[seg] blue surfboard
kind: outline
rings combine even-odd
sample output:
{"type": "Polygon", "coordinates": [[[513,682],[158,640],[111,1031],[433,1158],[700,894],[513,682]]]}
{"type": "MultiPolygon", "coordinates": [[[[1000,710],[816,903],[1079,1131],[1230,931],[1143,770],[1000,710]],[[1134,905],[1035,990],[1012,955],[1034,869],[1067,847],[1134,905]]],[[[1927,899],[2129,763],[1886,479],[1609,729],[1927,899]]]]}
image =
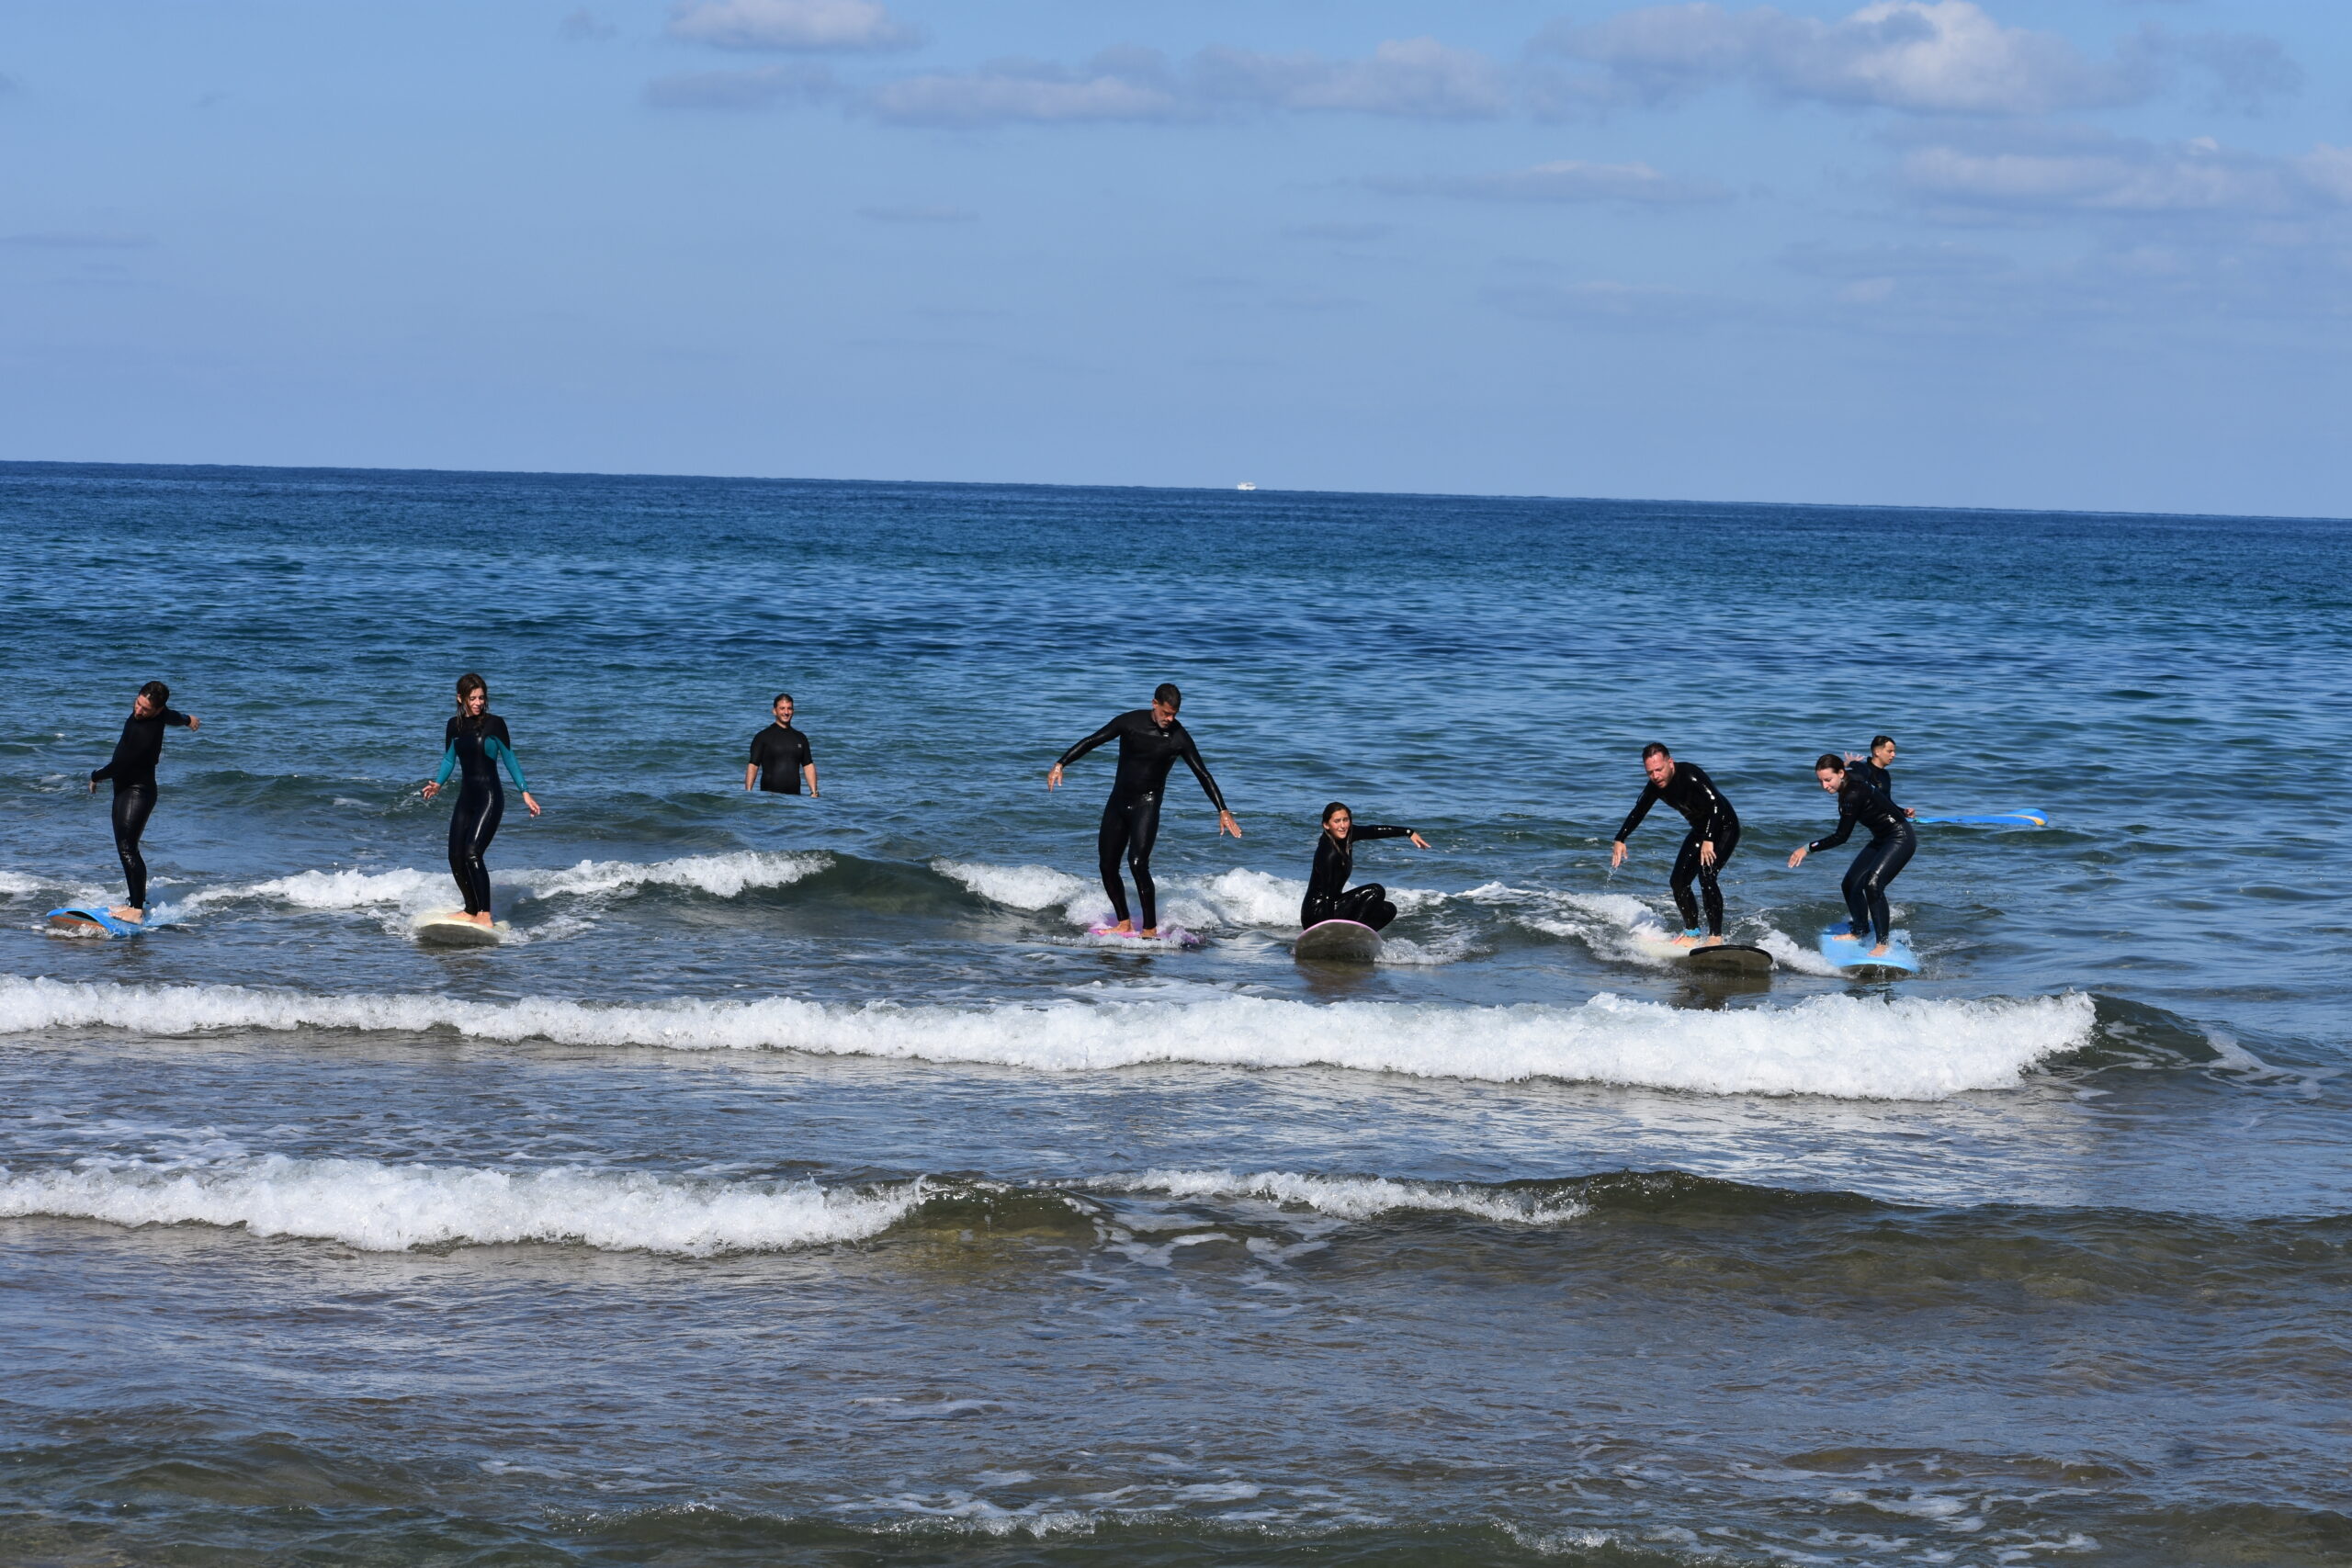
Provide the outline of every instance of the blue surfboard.
{"type": "Polygon", "coordinates": [[[1822,931],[1817,949],[1826,960],[1845,973],[1866,976],[1874,971],[1893,975],[1917,975],[1920,966],[1906,933],[1894,932],[1885,955],[1871,956],[1871,938],[1851,939],[1848,924],[1841,923],[1822,931]]]}
{"type": "Polygon", "coordinates": [[[117,919],[104,907],[65,907],[51,910],[45,918],[51,934],[80,937],[127,938],[144,934],[148,928],[142,923],[123,921],[117,919]]]}
{"type": "Polygon", "coordinates": [[[2038,808],[2020,808],[2005,813],[1977,814],[1920,815],[1914,819],[1917,825],[1973,825],[2039,829],[2048,826],[2047,813],[2038,808]]]}

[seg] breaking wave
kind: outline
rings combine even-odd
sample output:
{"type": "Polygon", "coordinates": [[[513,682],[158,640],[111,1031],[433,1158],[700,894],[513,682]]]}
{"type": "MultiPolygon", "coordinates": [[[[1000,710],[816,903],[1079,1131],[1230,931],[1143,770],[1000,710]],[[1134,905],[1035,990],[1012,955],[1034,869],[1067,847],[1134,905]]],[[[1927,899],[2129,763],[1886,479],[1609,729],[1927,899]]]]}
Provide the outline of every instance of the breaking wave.
{"type": "Polygon", "coordinates": [[[1329,1005],[1223,993],[1200,1001],[1074,999],[1038,1007],[836,1006],[789,998],[602,1006],[544,997],[493,1003],[417,994],[321,995],[231,986],[117,986],[0,976],[0,1033],[96,1026],[173,1037],[216,1030],[447,1032],[485,1040],[698,1050],[760,1049],[1002,1066],[1059,1074],[1178,1062],[1256,1069],[1315,1066],[1499,1082],[1551,1078],[1724,1094],[1803,1095],[1916,1100],[2015,1086],[2035,1064],[2088,1044],[2096,1015],[2087,995],[1975,1000],[1818,995],[1791,1006],[1693,1011],[1604,994],[1578,1006],[1476,1007],[1347,1001],[1329,1005]]]}

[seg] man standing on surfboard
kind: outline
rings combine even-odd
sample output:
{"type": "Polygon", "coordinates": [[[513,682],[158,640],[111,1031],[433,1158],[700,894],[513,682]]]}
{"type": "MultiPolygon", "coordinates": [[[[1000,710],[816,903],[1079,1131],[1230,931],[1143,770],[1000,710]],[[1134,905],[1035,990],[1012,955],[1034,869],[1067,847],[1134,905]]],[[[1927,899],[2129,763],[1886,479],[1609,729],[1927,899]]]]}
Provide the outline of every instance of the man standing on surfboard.
{"type": "Polygon", "coordinates": [[[1241,838],[1241,831],[1184,727],[1177,719],[1182,694],[1173,683],[1159,685],[1149,707],[1123,713],[1068,750],[1047,773],[1048,791],[1059,786],[1065,766],[1115,737],[1120,744],[1117,769],[1097,837],[1102,880],[1117,918],[1116,931],[1123,936],[1137,934],[1119,872],[1122,853],[1135,880],[1141,908],[1143,938],[1157,938],[1156,886],[1148,870],[1166,778],[1180,757],[1197,778],[1218,813],[1219,832],[1241,838]]]}
{"type": "Polygon", "coordinates": [[[108,764],[89,773],[89,789],[95,793],[100,782],[110,780],[114,785],[112,818],[118,852],[128,883],[128,903],[108,911],[114,919],[130,923],[143,922],[148,877],[140,840],[157,797],[157,768],[166,726],[198,729],[199,720],[169,708],[169,689],[162,681],[151,681],[141,687],[108,764]]]}
{"type": "Polygon", "coordinates": [[[1648,783],[1612,842],[1611,867],[1621,866],[1626,855],[1626,840],[1661,799],[1681,815],[1690,826],[1674,864],[1669,885],[1685,930],[1671,942],[1685,947],[1716,946],[1723,942],[1724,908],[1718,879],[1722,867],[1737,847],[1741,829],[1735,811],[1706,773],[1695,764],[1677,761],[1664,743],[1652,741],[1643,750],[1643,761],[1648,783]],[[1690,889],[1695,879],[1703,897],[1708,933],[1702,941],[1699,930],[1700,907],[1690,889]]]}

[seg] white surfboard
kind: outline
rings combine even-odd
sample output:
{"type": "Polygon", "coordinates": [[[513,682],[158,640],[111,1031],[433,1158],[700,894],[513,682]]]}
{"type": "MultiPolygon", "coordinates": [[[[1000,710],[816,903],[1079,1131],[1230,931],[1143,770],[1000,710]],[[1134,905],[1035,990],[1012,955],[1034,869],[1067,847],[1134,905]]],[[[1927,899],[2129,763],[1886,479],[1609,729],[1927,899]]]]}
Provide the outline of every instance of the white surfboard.
{"type": "Polygon", "coordinates": [[[438,911],[419,918],[413,925],[413,932],[420,943],[439,946],[496,946],[512,929],[506,921],[485,927],[465,917],[462,911],[438,911]]]}
{"type": "Polygon", "coordinates": [[[1322,921],[1306,929],[1294,944],[1294,957],[1299,961],[1368,964],[1375,962],[1384,942],[1378,931],[1353,920],[1335,919],[1322,921]]]}

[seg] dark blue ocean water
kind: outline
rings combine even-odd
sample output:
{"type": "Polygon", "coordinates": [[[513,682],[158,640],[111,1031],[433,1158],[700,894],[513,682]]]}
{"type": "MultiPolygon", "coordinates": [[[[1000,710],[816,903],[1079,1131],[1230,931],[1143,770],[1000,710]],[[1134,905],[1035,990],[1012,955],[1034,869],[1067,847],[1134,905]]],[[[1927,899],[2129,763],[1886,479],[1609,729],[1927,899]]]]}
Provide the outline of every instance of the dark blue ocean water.
{"type": "Polygon", "coordinates": [[[2339,1562],[2352,1557],[2352,1163],[2346,1126],[2351,525],[2332,522],[1001,487],[0,465],[0,1557],[52,1562],[2339,1562]],[[2046,810],[2044,829],[1928,829],[1894,900],[1925,972],[1898,985],[1856,982],[1812,955],[1850,849],[1784,863],[1835,818],[1811,759],[1894,734],[1899,795],[1923,810],[2046,810]],[[1092,860],[1109,754],[1043,787],[1057,753],[1166,679],[1242,824],[1236,843],[1180,768],[1154,864],[1190,951],[1104,943],[1092,860]],[[1734,933],[1781,961],[1764,983],[1699,976],[1650,945],[1680,824],[1661,811],[1608,867],[1651,738],[1711,771],[1746,825],[1724,882],[1734,933]],[[484,673],[546,815],[510,808],[491,855],[503,945],[455,953],[419,942],[413,921],[457,901],[443,855],[449,802],[423,800],[458,671],[484,673]],[[148,848],[160,928],[131,942],[49,936],[51,905],[119,893],[105,809],[84,784],[148,678],[203,724],[169,736],[148,848]],[[1404,911],[1372,970],[1301,967],[1288,953],[1321,804],[1332,797],[1430,839],[1359,852],[1404,911]],[[776,690],[795,694],[823,796],[745,795],[743,754],[776,690]]]}

